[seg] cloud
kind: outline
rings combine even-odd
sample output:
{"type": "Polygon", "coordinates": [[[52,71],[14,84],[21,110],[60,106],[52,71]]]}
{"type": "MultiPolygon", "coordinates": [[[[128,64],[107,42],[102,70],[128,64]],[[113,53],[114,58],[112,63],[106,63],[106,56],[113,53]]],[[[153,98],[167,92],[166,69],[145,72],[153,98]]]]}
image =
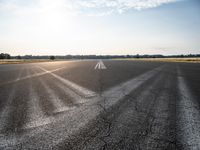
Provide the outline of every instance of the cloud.
{"type": "MultiPolygon", "coordinates": [[[[127,11],[128,10],[134,9],[135,10],[141,10],[145,9],[154,8],[160,6],[164,4],[166,4],[178,1],[179,0],[74,0],[73,3],[80,9],[78,10],[83,10],[83,11],[87,9],[87,10],[94,11],[92,10],[97,10],[102,13],[102,11],[104,12],[110,12],[123,13],[127,11]]],[[[109,13],[105,13],[107,14],[109,13]]]]}
{"type": "Polygon", "coordinates": [[[124,13],[129,10],[141,10],[153,8],[166,4],[179,1],[180,0],[33,0],[35,1],[29,0],[0,0],[0,12],[3,11],[18,13],[25,13],[29,11],[33,13],[35,12],[39,12],[43,11],[47,9],[58,10],[65,10],[65,13],[74,14],[82,14],[90,16],[102,16],[109,15],[113,13],[120,13],[118,14],[124,13]]]}

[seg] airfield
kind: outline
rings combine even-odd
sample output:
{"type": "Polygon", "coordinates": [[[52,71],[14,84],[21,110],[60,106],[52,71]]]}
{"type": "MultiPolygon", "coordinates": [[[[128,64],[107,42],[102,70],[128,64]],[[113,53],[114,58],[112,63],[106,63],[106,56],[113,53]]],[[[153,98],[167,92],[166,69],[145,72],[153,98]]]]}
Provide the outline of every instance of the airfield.
{"type": "Polygon", "coordinates": [[[126,149],[141,150],[158,150],[162,149],[177,150],[196,150],[200,149],[200,63],[152,61],[122,60],[75,60],[73,61],[66,61],[44,62],[25,64],[8,64],[0,65],[0,149],[55,149],[84,150],[97,149],[102,150],[106,149],[113,150],[126,149]]]}

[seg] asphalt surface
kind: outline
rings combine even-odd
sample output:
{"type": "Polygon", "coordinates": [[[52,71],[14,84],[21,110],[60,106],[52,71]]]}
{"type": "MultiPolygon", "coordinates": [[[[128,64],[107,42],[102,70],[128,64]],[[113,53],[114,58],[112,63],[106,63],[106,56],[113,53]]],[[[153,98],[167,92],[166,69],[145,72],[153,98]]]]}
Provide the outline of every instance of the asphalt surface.
{"type": "Polygon", "coordinates": [[[62,150],[67,149],[86,149],[84,150],[93,149],[116,149],[151,150],[160,149],[177,150],[181,149],[190,150],[200,150],[200,63],[178,63],[135,61],[103,60],[105,61],[93,60],[87,61],[68,61],[7,65],[0,65],[0,149],[58,149],[62,150]]]}

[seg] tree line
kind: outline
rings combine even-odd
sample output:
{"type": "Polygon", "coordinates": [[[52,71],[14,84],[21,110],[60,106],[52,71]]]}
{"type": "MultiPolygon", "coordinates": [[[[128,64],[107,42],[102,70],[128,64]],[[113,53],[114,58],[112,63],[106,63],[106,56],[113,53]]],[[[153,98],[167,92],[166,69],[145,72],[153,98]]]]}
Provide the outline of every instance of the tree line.
{"type": "Polygon", "coordinates": [[[59,59],[115,59],[132,58],[181,58],[196,57],[200,57],[200,54],[196,54],[180,55],[167,55],[169,56],[161,55],[142,55],[138,54],[134,55],[62,55],[64,56],[58,55],[55,56],[51,55],[47,55],[39,56],[29,55],[19,56],[21,55],[16,56],[12,56],[9,54],[5,53],[1,53],[0,55],[0,59],[52,59],[50,60],[59,59]]]}
{"type": "Polygon", "coordinates": [[[0,55],[0,59],[11,59],[11,58],[10,54],[5,53],[1,53],[0,55]]]}

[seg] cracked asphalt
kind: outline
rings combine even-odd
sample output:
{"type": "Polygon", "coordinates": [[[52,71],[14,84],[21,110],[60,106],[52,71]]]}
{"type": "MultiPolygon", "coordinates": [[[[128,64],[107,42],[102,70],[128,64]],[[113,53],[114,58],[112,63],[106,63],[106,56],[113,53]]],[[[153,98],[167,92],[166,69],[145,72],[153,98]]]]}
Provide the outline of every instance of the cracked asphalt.
{"type": "Polygon", "coordinates": [[[41,63],[26,64],[6,65],[0,65],[0,149],[28,149],[91,150],[95,149],[104,150],[174,150],[196,150],[200,149],[200,79],[200,63],[185,63],[134,61],[104,60],[103,62],[107,69],[94,69],[99,60],[81,60],[79,61],[64,61],[41,63]]]}

